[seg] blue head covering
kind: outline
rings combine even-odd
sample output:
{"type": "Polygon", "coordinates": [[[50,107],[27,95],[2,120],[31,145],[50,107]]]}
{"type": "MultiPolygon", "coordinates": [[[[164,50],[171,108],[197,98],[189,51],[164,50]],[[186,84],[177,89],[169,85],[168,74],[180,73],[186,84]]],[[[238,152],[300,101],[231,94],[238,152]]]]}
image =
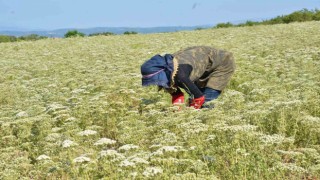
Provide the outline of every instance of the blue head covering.
{"type": "Polygon", "coordinates": [[[171,80],[171,76],[174,68],[173,67],[173,56],[169,54],[167,54],[164,56],[156,55],[152,57],[152,58],[148,60],[141,66],[142,82],[142,86],[157,85],[165,88],[169,88],[170,86],[171,80]]]}

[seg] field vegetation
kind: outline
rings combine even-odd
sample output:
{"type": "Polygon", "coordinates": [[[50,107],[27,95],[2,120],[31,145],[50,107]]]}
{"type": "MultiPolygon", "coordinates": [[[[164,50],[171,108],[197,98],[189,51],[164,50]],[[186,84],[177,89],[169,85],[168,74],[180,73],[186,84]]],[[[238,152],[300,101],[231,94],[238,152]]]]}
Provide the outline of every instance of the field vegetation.
{"type": "Polygon", "coordinates": [[[132,35],[80,37],[60,39],[47,39],[0,44],[0,179],[155,179],[320,179],[320,35],[319,30],[320,22],[311,22],[212,29],[197,31],[152,34],[146,35],[138,34],[132,35]],[[236,59],[237,69],[229,85],[220,97],[213,102],[215,109],[196,110],[186,107],[179,111],[170,104],[170,96],[163,92],[158,92],[156,87],[141,88],[140,64],[155,54],[172,53],[186,47],[195,45],[206,45],[231,51],[236,59]]]}

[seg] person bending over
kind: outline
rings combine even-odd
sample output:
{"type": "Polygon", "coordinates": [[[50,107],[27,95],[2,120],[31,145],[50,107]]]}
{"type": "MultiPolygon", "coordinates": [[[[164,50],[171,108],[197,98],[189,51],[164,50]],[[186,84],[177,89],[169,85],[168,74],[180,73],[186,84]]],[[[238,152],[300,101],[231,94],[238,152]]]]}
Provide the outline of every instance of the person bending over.
{"type": "Polygon", "coordinates": [[[165,54],[164,56],[156,55],[142,64],[141,66],[142,82],[142,86],[157,85],[159,89],[163,89],[172,95],[172,105],[179,105],[184,103],[184,95],[180,88],[184,89],[189,95],[189,106],[196,109],[205,108],[204,102],[205,103],[217,98],[227,85],[235,70],[235,62],[232,53],[207,46],[192,46],[172,54],[165,54]]]}

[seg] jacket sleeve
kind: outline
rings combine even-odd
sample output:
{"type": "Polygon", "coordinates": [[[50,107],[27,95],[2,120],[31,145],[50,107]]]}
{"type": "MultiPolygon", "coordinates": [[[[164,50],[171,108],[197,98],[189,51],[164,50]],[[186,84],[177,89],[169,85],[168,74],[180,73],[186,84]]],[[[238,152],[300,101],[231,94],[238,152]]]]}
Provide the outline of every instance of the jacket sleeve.
{"type": "Polygon", "coordinates": [[[190,80],[189,76],[192,70],[192,68],[190,65],[184,64],[180,64],[179,67],[178,71],[175,77],[175,82],[177,86],[182,88],[190,95],[194,97],[192,98],[198,98],[202,96],[203,96],[203,94],[199,88],[190,80]]]}

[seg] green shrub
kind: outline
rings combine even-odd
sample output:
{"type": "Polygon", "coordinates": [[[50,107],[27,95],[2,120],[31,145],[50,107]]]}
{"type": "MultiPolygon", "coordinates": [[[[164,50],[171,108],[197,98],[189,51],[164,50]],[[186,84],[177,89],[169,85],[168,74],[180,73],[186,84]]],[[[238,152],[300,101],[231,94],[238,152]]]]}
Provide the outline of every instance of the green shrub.
{"type": "Polygon", "coordinates": [[[202,28],[200,27],[195,29],[196,31],[203,30],[206,28],[202,28]]]}
{"type": "Polygon", "coordinates": [[[68,31],[64,36],[65,38],[76,37],[84,37],[85,35],[85,34],[76,30],[70,30],[72,31],[68,31]]]}
{"type": "Polygon", "coordinates": [[[114,33],[110,32],[104,32],[100,33],[97,33],[89,34],[89,36],[105,36],[116,35],[114,33]]]}
{"type": "Polygon", "coordinates": [[[23,41],[34,41],[42,39],[45,39],[49,37],[44,36],[40,36],[36,34],[31,34],[29,35],[17,37],[14,36],[0,35],[0,43],[3,42],[8,42],[23,41]]]}
{"type": "Polygon", "coordinates": [[[319,21],[320,19],[320,10],[317,9],[316,8],[313,16],[313,20],[319,21]]]}
{"type": "Polygon", "coordinates": [[[315,9],[315,10],[302,9],[304,10],[296,11],[288,15],[277,16],[276,18],[271,18],[273,19],[263,21],[262,24],[278,24],[285,23],[298,22],[302,22],[316,20],[320,20],[320,14],[319,10],[315,9]]]}
{"type": "Polygon", "coordinates": [[[137,32],[133,31],[127,31],[122,34],[128,35],[137,34],[139,34],[137,32]]]}
{"type": "Polygon", "coordinates": [[[265,20],[261,23],[263,24],[268,25],[276,24],[280,24],[284,23],[283,18],[283,16],[276,16],[278,17],[269,20],[265,20]]]}
{"type": "Polygon", "coordinates": [[[3,42],[12,42],[17,41],[17,38],[14,36],[0,35],[0,43],[3,42]]]}
{"type": "Polygon", "coordinates": [[[20,40],[33,41],[48,38],[45,36],[40,36],[36,34],[29,34],[31,35],[21,36],[17,38],[20,40]]]}
{"type": "Polygon", "coordinates": [[[246,21],[245,25],[246,23],[246,26],[251,26],[259,24],[257,23],[259,22],[251,21],[246,21]]]}
{"type": "Polygon", "coordinates": [[[227,23],[221,23],[217,24],[214,28],[224,28],[236,26],[236,27],[249,26],[259,25],[261,24],[266,25],[279,24],[286,23],[286,24],[294,22],[302,22],[315,20],[318,21],[320,20],[320,11],[317,9],[313,10],[303,9],[299,11],[296,11],[288,15],[277,16],[277,17],[267,20],[263,20],[262,22],[248,21],[245,22],[247,23],[243,23],[236,25],[234,25],[229,22],[227,23]]]}
{"type": "Polygon", "coordinates": [[[233,27],[234,25],[232,23],[228,22],[226,23],[219,23],[214,27],[217,28],[224,28],[233,27]]]}

